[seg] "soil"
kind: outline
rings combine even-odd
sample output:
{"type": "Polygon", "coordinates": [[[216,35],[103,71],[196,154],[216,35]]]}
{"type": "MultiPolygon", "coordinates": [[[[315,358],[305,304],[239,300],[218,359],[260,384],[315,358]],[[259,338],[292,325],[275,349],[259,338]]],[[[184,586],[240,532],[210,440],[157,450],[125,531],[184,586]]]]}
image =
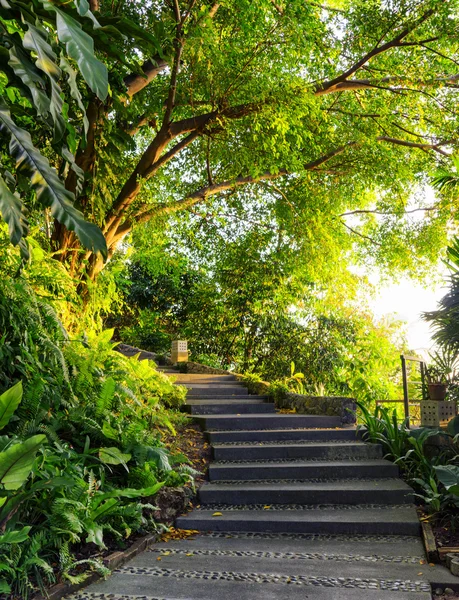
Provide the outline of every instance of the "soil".
{"type": "Polygon", "coordinates": [[[187,456],[193,468],[201,474],[195,478],[195,484],[196,488],[200,487],[205,479],[211,456],[211,450],[210,446],[207,442],[203,433],[199,426],[191,421],[177,427],[176,437],[171,434],[163,436],[163,441],[172,454],[181,453],[187,456]]]}
{"type": "Polygon", "coordinates": [[[452,547],[459,548],[459,514],[450,514],[434,519],[429,519],[428,514],[424,507],[420,506],[418,509],[419,518],[424,521],[429,520],[435,537],[437,546],[438,548],[447,547],[452,547]]]}

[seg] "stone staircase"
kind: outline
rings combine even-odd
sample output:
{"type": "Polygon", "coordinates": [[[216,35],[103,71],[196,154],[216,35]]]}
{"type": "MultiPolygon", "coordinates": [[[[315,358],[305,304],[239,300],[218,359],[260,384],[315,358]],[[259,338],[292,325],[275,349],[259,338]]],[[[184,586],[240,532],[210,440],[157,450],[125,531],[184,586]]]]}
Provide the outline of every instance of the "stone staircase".
{"type": "MultiPolygon", "coordinates": [[[[411,488],[398,478],[397,467],[382,458],[381,447],[361,442],[353,428],[342,428],[338,419],[329,417],[278,414],[267,398],[249,395],[245,387],[230,375],[195,375],[179,374],[176,381],[190,388],[186,409],[199,420],[206,431],[213,451],[208,480],[199,491],[199,504],[177,520],[177,527],[201,532],[186,539],[160,541],[114,572],[108,580],[96,583],[67,600],[431,600],[431,588],[457,587],[457,580],[445,568],[426,564],[411,488]]],[[[178,374],[163,367],[164,372],[178,374]]]]}
{"type": "Polygon", "coordinates": [[[354,428],[342,428],[339,417],[279,414],[267,397],[249,395],[247,388],[232,375],[179,374],[177,382],[188,387],[187,410],[202,424],[212,447],[213,460],[210,465],[207,482],[199,490],[200,506],[178,520],[177,527],[202,531],[223,531],[312,534],[419,535],[420,526],[413,504],[413,490],[399,478],[397,466],[383,458],[381,446],[365,443],[359,439],[354,428]]]}

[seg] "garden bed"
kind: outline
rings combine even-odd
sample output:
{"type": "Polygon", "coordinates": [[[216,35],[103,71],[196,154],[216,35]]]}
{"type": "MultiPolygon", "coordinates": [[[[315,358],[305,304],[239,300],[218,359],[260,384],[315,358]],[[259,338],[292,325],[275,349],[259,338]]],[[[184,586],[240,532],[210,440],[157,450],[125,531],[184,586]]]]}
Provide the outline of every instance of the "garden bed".
{"type": "MultiPolygon", "coordinates": [[[[126,563],[140,553],[147,549],[162,537],[166,539],[185,537],[196,532],[184,532],[176,530],[172,527],[177,516],[184,512],[194,501],[196,493],[190,483],[178,488],[168,487],[162,488],[152,500],[158,510],[154,511],[152,515],[156,523],[165,525],[169,528],[163,533],[134,533],[128,540],[120,541],[113,536],[107,536],[105,541],[107,548],[102,551],[93,544],[84,544],[79,548],[75,549],[75,560],[99,559],[111,571],[126,563]]],[[[177,427],[176,436],[170,434],[164,438],[165,446],[174,454],[181,453],[187,457],[193,469],[201,473],[195,477],[195,489],[199,488],[204,480],[210,459],[210,448],[200,427],[188,421],[177,427]]],[[[73,593],[102,577],[94,571],[82,583],[74,584],[60,582],[52,586],[47,591],[47,600],[59,600],[65,596],[73,593]]],[[[45,600],[45,596],[38,594],[32,600],[45,600]]],[[[83,566],[80,573],[85,572],[83,566]]]]}

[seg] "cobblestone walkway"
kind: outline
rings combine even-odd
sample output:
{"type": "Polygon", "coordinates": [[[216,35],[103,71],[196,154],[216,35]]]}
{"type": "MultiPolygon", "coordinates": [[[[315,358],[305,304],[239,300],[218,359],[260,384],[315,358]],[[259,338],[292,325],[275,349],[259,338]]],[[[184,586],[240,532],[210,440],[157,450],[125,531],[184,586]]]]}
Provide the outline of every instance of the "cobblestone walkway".
{"type": "Polygon", "coordinates": [[[338,417],[278,414],[267,398],[249,395],[246,389],[230,375],[179,375],[179,382],[189,387],[188,410],[198,418],[208,433],[214,457],[209,470],[209,480],[200,489],[200,505],[178,519],[176,527],[200,531],[188,539],[159,543],[118,569],[105,581],[91,585],[68,600],[359,600],[430,600],[432,588],[459,583],[445,568],[427,565],[411,490],[398,476],[397,467],[382,458],[380,446],[362,443],[352,428],[341,428],[338,417]]]}

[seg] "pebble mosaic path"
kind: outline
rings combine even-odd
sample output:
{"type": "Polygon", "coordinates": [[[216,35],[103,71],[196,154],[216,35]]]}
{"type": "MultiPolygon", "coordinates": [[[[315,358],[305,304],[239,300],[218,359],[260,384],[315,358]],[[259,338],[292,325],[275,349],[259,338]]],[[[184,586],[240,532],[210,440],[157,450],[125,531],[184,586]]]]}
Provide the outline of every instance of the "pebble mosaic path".
{"type": "Polygon", "coordinates": [[[266,398],[249,395],[246,389],[230,375],[180,375],[177,382],[189,387],[188,410],[202,423],[212,446],[214,459],[209,468],[209,480],[199,490],[200,505],[177,520],[177,527],[200,532],[186,539],[158,543],[115,571],[108,579],[91,585],[65,600],[419,600],[431,600],[431,589],[448,586],[458,589],[459,580],[442,567],[427,565],[411,490],[398,476],[397,466],[383,460],[380,447],[363,443],[352,428],[341,428],[338,418],[279,414],[266,398]]]}

